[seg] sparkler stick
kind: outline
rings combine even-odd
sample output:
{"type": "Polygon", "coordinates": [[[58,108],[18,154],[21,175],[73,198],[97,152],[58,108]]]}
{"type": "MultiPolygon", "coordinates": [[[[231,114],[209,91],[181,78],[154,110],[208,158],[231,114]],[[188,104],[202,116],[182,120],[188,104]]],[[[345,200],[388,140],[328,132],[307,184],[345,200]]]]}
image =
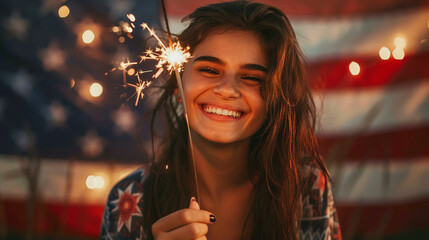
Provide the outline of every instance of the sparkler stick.
{"type": "Polygon", "coordinates": [[[182,103],[184,111],[184,116],[186,121],[189,139],[190,145],[191,156],[193,165],[194,175],[196,187],[196,195],[197,201],[201,204],[200,200],[199,195],[198,178],[196,168],[196,164],[194,155],[193,144],[190,128],[188,116],[186,106],[186,102],[184,96],[183,87],[181,82],[181,78],[179,73],[180,72],[175,70],[176,78],[178,83],[178,87],[180,91],[180,93],[182,97],[182,103]]]}
{"type": "MultiPolygon", "coordinates": [[[[190,147],[191,155],[193,166],[195,182],[196,190],[196,197],[198,202],[200,202],[199,194],[198,179],[197,175],[195,157],[194,158],[193,143],[190,128],[186,105],[186,101],[183,89],[182,82],[180,74],[181,66],[176,63],[173,68],[174,70],[178,86],[179,91],[182,98],[182,103],[184,115],[186,121],[188,133],[190,147]]],[[[161,0],[162,9],[165,22],[169,39],[169,47],[174,49],[174,45],[171,37],[171,33],[168,22],[164,0],[161,0]]]]}

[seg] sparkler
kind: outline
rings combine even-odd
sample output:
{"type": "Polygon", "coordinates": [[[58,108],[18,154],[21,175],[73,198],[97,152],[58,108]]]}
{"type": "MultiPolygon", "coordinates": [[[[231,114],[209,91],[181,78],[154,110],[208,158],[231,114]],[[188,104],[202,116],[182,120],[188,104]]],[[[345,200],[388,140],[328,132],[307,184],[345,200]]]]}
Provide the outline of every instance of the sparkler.
{"type": "MultiPolygon", "coordinates": [[[[158,44],[154,51],[150,49],[145,52],[143,56],[140,56],[140,62],[130,62],[127,58],[127,62],[121,62],[118,69],[123,71],[123,77],[124,85],[134,87],[136,92],[131,97],[136,96],[135,106],[137,106],[139,100],[144,98],[143,90],[151,85],[152,81],[145,81],[141,80],[140,75],[149,71],[139,71],[135,74],[138,82],[135,84],[127,83],[126,78],[126,73],[128,68],[133,65],[136,65],[148,59],[157,61],[157,65],[155,66],[157,69],[156,73],[151,77],[155,79],[159,77],[162,72],[166,69],[170,75],[174,71],[179,91],[182,99],[183,113],[186,121],[190,146],[191,155],[193,166],[196,189],[196,197],[198,201],[200,201],[199,194],[197,173],[193,147],[193,143],[191,135],[189,122],[186,105],[186,101],[183,89],[181,77],[180,73],[183,69],[183,65],[187,62],[191,55],[188,47],[183,48],[179,41],[173,42],[168,23],[168,19],[166,13],[164,1],[161,0],[169,41],[168,47],[163,43],[154,30],[149,27],[145,22],[140,25],[143,29],[148,31],[150,35],[156,39],[158,44]]],[[[135,26],[135,16],[129,13],[127,17],[131,22],[130,24],[126,23],[122,23],[122,31],[126,33],[129,38],[133,38],[131,34],[135,26]]],[[[112,71],[116,70],[115,67],[112,71]]]]}

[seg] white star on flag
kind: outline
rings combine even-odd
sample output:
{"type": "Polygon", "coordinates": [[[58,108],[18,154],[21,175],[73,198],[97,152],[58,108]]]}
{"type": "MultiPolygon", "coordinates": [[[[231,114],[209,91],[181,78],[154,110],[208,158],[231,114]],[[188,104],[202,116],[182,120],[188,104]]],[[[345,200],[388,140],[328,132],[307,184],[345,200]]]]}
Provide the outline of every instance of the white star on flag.
{"type": "Polygon", "coordinates": [[[91,157],[95,157],[102,153],[104,149],[103,142],[103,140],[93,131],[89,131],[80,141],[82,152],[87,156],[91,157]]]}
{"type": "Polygon", "coordinates": [[[120,132],[124,132],[131,133],[135,129],[136,121],[136,114],[132,111],[131,111],[129,107],[123,106],[112,114],[112,117],[117,126],[117,128],[120,132]]]}
{"type": "Polygon", "coordinates": [[[4,27],[15,37],[21,40],[26,37],[28,28],[29,28],[29,21],[21,17],[21,15],[17,12],[13,12],[9,18],[3,22],[4,27]]]}
{"type": "Polygon", "coordinates": [[[57,43],[53,42],[51,42],[47,48],[39,52],[39,57],[41,60],[46,71],[47,70],[57,70],[57,71],[63,67],[65,62],[66,54],[59,48],[57,43]]]}

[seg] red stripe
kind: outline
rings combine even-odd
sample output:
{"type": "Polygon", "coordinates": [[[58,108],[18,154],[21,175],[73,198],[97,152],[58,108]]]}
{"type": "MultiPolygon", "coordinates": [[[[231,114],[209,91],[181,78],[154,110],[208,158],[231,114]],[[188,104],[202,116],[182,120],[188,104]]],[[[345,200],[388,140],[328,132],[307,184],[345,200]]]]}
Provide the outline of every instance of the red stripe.
{"type": "Polygon", "coordinates": [[[372,239],[377,235],[390,235],[395,234],[409,230],[429,230],[429,224],[428,218],[429,210],[429,198],[421,200],[396,203],[386,203],[378,204],[358,203],[348,204],[336,203],[340,225],[344,239],[350,239],[349,236],[361,236],[366,237],[363,239],[372,239]]]}
{"type": "MultiPolygon", "coordinates": [[[[95,237],[99,236],[102,217],[104,210],[104,206],[100,205],[71,204],[67,206],[59,203],[42,203],[40,202],[35,205],[34,221],[33,226],[34,233],[39,235],[58,236],[77,237],[75,238],[88,237],[95,237]]],[[[11,232],[19,232],[24,233],[29,230],[29,225],[28,220],[30,215],[27,209],[27,202],[23,200],[9,199],[0,199],[0,222],[4,223],[7,230],[11,232]]]]}
{"type": "MultiPolygon", "coordinates": [[[[311,0],[291,1],[273,0],[262,0],[257,2],[266,3],[275,6],[283,10],[287,15],[308,16],[314,17],[315,16],[322,17],[337,16],[370,14],[395,11],[401,11],[409,9],[420,8],[429,6],[429,0],[415,0],[411,1],[395,0],[367,0],[363,1],[357,0],[348,1],[336,0],[327,0],[323,1],[311,0]]],[[[217,3],[221,1],[217,0],[198,0],[200,1],[186,0],[179,1],[173,0],[166,0],[166,7],[168,15],[184,16],[190,13],[198,7],[213,3],[217,3]]]]}
{"type": "MultiPolygon", "coordinates": [[[[380,231],[382,224],[384,225],[382,233],[392,234],[408,230],[425,229],[429,229],[429,221],[427,221],[427,215],[429,212],[429,198],[424,200],[395,203],[371,204],[366,203],[358,204],[336,203],[341,228],[344,236],[373,236],[380,231]]],[[[67,207],[58,203],[38,203],[36,209],[34,231],[37,235],[77,237],[75,238],[90,237],[96,238],[99,234],[104,207],[101,205],[90,205],[72,204],[67,207]]],[[[0,220],[5,224],[6,230],[13,232],[20,232],[24,234],[27,230],[27,221],[28,215],[26,202],[12,199],[1,199],[0,203],[2,207],[0,216],[0,220]]]]}
{"type": "Polygon", "coordinates": [[[308,76],[312,88],[316,90],[330,90],[353,89],[401,84],[405,82],[418,81],[422,79],[429,80],[429,68],[422,63],[429,63],[429,51],[412,54],[406,53],[404,60],[396,60],[392,58],[388,60],[382,60],[379,58],[356,58],[346,59],[324,60],[322,62],[312,63],[308,66],[308,76]],[[360,66],[360,74],[356,76],[351,75],[349,71],[349,65],[351,61],[357,62],[360,66]]]}
{"type": "Polygon", "coordinates": [[[371,161],[378,160],[382,161],[387,160],[406,160],[423,157],[429,157],[428,137],[429,135],[429,125],[425,126],[403,129],[396,129],[391,131],[380,133],[364,133],[356,135],[342,136],[318,136],[321,154],[326,158],[330,158],[335,161],[342,161],[346,160],[351,161],[371,161]]]}

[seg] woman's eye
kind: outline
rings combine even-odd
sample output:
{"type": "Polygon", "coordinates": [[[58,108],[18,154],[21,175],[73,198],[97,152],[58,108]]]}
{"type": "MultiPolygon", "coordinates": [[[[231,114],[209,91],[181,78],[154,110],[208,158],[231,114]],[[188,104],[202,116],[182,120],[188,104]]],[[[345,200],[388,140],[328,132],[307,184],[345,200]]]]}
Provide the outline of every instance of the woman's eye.
{"type": "Polygon", "coordinates": [[[201,67],[203,68],[199,68],[198,71],[206,74],[213,75],[218,75],[219,73],[220,72],[215,69],[207,67],[201,67]]]}
{"type": "Polygon", "coordinates": [[[242,80],[243,79],[247,81],[252,81],[257,83],[261,83],[263,80],[264,79],[260,77],[255,75],[246,75],[242,76],[242,80]]]}

